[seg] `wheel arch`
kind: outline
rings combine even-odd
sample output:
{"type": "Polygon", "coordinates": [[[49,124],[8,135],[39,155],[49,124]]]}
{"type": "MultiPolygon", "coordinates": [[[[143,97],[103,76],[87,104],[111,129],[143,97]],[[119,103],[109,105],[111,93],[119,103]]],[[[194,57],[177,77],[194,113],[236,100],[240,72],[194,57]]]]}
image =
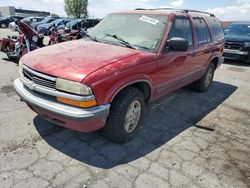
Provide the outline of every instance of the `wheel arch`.
{"type": "Polygon", "coordinates": [[[217,57],[213,57],[210,62],[211,63],[213,63],[215,67],[215,69],[217,69],[219,61],[219,58],[217,57]]]}
{"type": "Polygon", "coordinates": [[[124,84],[112,94],[112,96],[110,100],[111,103],[121,91],[130,87],[135,87],[139,89],[143,94],[145,98],[145,100],[147,103],[150,99],[152,95],[153,90],[152,85],[150,81],[146,80],[142,79],[144,80],[138,80],[126,83],[127,84],[124,84]]]}

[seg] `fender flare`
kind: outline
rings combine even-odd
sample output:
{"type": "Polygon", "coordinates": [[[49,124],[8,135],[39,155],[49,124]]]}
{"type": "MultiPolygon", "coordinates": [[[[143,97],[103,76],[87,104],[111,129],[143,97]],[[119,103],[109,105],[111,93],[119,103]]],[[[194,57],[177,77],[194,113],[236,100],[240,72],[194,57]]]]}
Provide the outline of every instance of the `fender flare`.
{"type": "Polygon", "coordinates": [[[119,92],[125,88],[129,86],[134,85],[134,84],[143,82],[147,84],[150,88],[150,97],[151,97],[154,90],[153,89],[153,85],[151,79],[146,76],[141,77],[141,76],[134,79],[133,78],[135,77],[130,78],[129,80],[125,79],[122,80],[117,83],[112,87],[108,93],[110,94],[105,97],[105,101],[107,101],[112,102],[119,92]]]}

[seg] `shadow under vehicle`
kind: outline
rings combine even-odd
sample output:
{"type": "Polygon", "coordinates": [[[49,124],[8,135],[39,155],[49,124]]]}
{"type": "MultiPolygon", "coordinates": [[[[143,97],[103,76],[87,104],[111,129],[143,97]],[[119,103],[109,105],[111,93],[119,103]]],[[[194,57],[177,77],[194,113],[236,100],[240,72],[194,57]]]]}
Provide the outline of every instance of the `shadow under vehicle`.
{"type": "Polygon", "coordinates": [[[208,131],[208,133],[216,130],[216,126],[211,128],[210,125],[202,127],[198,122],[204,117],[211,112],[221,104],[237,90],[237,86],[230,85],[225,83],[214,81],[209,91],[201,94],[192,91],[190,87],[183,88],[165,97],[150,104],[147,115],[143,122],[143,124],[136,138],[123,145],[113,143],[105,139],[97,133],[81,133],[66,129],[50,124],[39,116],[36,116],[34,120],[34,124],[38,132],[45,141],[52,147],[66,155],[84,163],[98,168],[109,169],[119,165],[128,163],[147,155],[176,137],[187,129],[191,127],[208,131]]]}

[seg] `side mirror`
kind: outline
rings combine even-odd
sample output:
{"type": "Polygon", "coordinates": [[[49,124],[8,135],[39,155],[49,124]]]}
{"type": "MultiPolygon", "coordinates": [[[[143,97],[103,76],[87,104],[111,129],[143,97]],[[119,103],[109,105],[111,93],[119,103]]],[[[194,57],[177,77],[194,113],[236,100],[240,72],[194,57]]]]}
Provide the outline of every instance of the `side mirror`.
{"type": "Polygon", "coordinates": [[[187,40],[183,38],[174,37],[174,38],[169,39],[167,42],[167,49],[170,51],[187,51],[189,47],[189,44],[187,40]]]}

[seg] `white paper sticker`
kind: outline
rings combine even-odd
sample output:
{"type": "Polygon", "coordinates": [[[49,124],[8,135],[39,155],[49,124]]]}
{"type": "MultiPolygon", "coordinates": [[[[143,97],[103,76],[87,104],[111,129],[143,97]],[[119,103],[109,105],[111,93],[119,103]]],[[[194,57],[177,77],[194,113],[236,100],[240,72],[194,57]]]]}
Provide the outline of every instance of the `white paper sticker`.
{"type": "Polygon", "coordinates": [[[247,27],[250,28],[250,26],[247,27]]]}
{"type": "Polygon", "coordinates": [[[159,20],[153,18],[143,15],[143,16],[138,19],[145,22],[146,22],[150,24],[155,25],[159,23],[159,20]]]}

